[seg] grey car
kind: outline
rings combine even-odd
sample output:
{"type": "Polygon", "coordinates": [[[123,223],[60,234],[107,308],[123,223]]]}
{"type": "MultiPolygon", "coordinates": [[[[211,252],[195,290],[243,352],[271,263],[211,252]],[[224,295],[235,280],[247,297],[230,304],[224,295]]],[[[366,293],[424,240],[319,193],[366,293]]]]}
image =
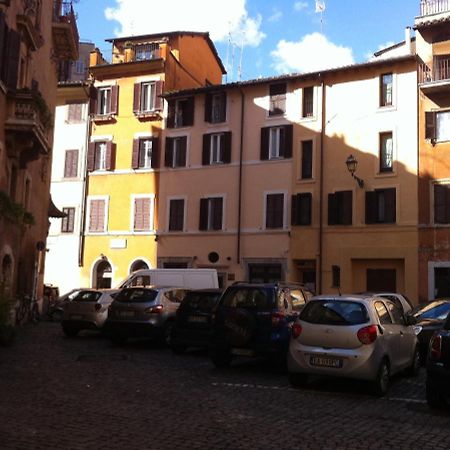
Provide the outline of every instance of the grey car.
{"type": "Polygon", "coordinates": [[[306,305],[293,326],[287,361],[290,382],[295,386],[304,385],[309,375],[345,377],[370,381],[375,394],[383,395],[387,392],[390,376],[407,369],[414,376],[420,368],[418,343],[413,324],[414,320],[406,317],[401,307],[390,299],[374,296],[352,295],[335,297],[326,295],[314,297],[306,305]]]}
{"type": "Polygon", "coordinates": [[[173,325],[178,307],[188,291],[186,288],[174,287],[160,287],[151,286],[147,287],[131,287],[122,289],[116,297],[111,305],[108,317],[105,326],[105,332],[110,339],[116,343],[122,343],[128,338],[156,338],[168,344],[170,343],[171,329],[173,325]]]}
{"type": "Polygon", "coordinates": [[[91,330],[101,330],[105,322],[108,315],[108,309],[113,300],[114,296],[118,291],[114,289],[107,290],[99,289],[80,289],[71,300],[63,303],[63,314],[61,322],[62,328],[66,336],[73,337],[77,335],[79,331],[86,329],[91,330]]]}

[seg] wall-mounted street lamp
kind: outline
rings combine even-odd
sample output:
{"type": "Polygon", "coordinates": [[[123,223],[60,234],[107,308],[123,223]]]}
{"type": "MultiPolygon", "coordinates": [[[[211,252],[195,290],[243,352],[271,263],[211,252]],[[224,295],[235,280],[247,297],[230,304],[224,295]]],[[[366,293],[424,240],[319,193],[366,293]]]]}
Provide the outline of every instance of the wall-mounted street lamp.
{"type": "Polygon", "coordinates": [[[364,180],[355,175],[356,167],[357,169],[358,162],[354,156],[353,155],[349,155],[346,161],[347,168],[351,175],[357,182],[359,187],[362,188],[364,187],[364,180]]]}

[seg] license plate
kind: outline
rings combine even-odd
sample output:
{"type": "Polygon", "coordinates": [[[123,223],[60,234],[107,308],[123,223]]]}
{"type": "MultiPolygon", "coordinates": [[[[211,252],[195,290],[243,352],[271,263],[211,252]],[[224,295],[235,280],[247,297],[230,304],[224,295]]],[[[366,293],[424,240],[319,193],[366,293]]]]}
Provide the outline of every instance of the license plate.
{"type": "Polygon", "coordinates": [[[70,319],[73,320],[80,320],[84,317],[81,315],[70,315],[70,319]]]}
{"type": "Polygon", "coordinates": [[[234,348],[230,350],[233,355],[244,356],[253,356],[254,354],[253,350],[249,349],[234,348]]]}
{"type": "Polygon", "coordinates": [[[206,317],[198,316],[189,316],[188,319],[189,322],[198,323],[205,323],[207,322],[207,318],[206,317]]]}
{"type": "Polygon", "coordinates": [[[337,358],[327,357],[311,356],[310,359],[310,364],[314,366],[318,366],[334,368],[341,368],[342,366],[342,360],[337,358]]]}
{"type": "Polygon", "coordinates": [[[134,317],[135,314],[134,311],[118,311],[118,316],[121,317],[127,318],[134,317]]]}

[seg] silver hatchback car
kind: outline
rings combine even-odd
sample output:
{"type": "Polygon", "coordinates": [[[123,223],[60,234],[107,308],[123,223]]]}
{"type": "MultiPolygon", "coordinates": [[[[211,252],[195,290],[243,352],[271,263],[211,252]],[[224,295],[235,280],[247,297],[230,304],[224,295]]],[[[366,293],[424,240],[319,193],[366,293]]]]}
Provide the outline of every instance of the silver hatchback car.
{"type": "Polygon", "coordinates": [[[312,298],[306,305],[293,326],[287,361],[290,383],[295,386],[305,385],[308,375],[331,376],[345,377],[370,381],[375,394],[383,395],[387,392],[390,376],[406,369],[414,376],[420,368],[418,342],[412,323],[414,319],[406,318],[401,307],[390,299],[374,296],[352,295],[335,297],[323,295],[312,298]]]}
{"type": "Polygon", "coordinates": [[[169,345],[171,332],[177,310],[189,289],[176,287],[160,287],[150,286],[148,287],[131,287],[122,289],[116,297],[111,305],[108,317],[105,326],[105,334],[114,342],[118,344],[123,342],[128,338],[139,338],[144,337],[157,338],[169,345]]]}
{"type": "Polygon", "coordinates": [[[113,289],[105,290],[101,289],[80,289],[72,299],[64,303],[63,308],[63,314],[61,322],[62,328],[66,336],[73,337],[77,335],[79,331],[84,329],[93,330],[101,330],[105,322],[108,315],[108,309],[113,300],[115,294],[120,291],[113,289]]]}

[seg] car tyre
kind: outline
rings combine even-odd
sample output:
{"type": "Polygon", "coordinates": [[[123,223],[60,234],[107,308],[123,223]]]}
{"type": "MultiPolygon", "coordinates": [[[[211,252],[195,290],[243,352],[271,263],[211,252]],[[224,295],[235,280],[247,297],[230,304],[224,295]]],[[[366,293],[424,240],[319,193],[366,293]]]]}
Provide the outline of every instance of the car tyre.
{"type": "Polygon", "coordinates": [[[427,403],[430,408],[439,410],[443,409],[447,406],[447,402],[440,392],[436,388],[432,382],[427,379],[426,384],[426,397],[427,403]]]}
{"type": "Polygon", "coordinates": [[[407,368],[406,372],[407,376],[409,376],[413,377],[418,375],[421,365],[421,357],[420,352],[418,347],[416,347],[414,353],[413,360],[410,366],[407,368]]]}
{"type": "Polygon", "coordinates": [[[289,373],[288,375],[288,379],[291,386],[295,388],[301,388],[306,386],[308,382],[308,375],[303,373],[289,373]]]}
{"type": "Polygon", "coordinates": [[[389,387],[389,380],[390,376],[389,369],[389,364],[385,358],[381,363],[375,380],[373,383],[373,393],[377,396],[381,397],[385,395],[388,391],[389,387]]]}
{"type": "Polygon", "coordinates": [[[72,338],[76,337],[79,331],[76,327],[71,326],[67,325],[63,325],[63,331],[66,337],[72,338]]]}
{"type": "Polygon", "coordinates": [[[220,369],[229,367],[231,364],[232,356],[229,351],[222,350],[220,351],[214,351],[211,356],[211,359],[215,367],[220,369]]]}

